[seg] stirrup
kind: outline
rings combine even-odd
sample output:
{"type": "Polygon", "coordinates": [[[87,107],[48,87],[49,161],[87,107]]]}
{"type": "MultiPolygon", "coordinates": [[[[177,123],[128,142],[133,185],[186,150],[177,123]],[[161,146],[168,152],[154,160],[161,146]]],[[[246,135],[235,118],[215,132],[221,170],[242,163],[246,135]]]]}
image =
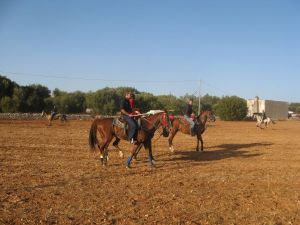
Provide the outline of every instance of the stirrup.
{"type": "Polygon", "coordinates": [[[135,141],[133,137],[130,141],[131,144],[136,144],[137,143],[136,139],[135,141]]]}

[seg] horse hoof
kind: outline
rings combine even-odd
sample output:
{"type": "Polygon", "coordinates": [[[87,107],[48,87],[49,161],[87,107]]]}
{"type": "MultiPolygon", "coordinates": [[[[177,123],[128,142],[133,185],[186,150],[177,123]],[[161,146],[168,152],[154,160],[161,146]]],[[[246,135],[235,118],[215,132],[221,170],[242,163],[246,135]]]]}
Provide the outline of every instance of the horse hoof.
{"type": "Polygon", "coordinates": [[[119,154],[120,158],[124,158],[124,156],[123,152],[119,152],[119,154]]]}
{"type": "Polygon", "coordinates": [[[131,166],[130,165],[126,165],[126,169],[131,169],[131,166]]]}
{"type": "Polygon", "coordinates": [[[169,147],[170,152],[173,153],[174,153],[174,147],[172,146],[173,147],[169,147]]]}
{"type": "Polygon", "coordinates": [[[156,163],[153,159],[150,164],[151,167],[156,167],[156,163]]]}

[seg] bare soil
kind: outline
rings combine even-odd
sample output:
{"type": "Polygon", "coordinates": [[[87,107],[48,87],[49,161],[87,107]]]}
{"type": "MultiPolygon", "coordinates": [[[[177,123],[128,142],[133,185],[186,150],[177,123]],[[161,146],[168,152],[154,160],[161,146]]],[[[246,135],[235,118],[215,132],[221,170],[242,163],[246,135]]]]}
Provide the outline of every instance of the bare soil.
{"type": "Polygon", "coordinates": [[[153,141],[153,150],[156,161],[156,168],[151,168],[147,160],[147,152],[141,151],[138,161],[134,161],[131,169],[126,169],[125,162],[131,148],[129,143],[123,141],[119,144],[124,150],[125,158],[120,158],[114,147],[110,148],[108,167],[103,167],[95,157],[95,153],[90,152],[88,144],[88,133],[92,121],[70,121],[65,124],[55,121],[52,126],[47,126],[47,122],[42,120],[26,121],[0,120],[0,224],[269,224],[300,224],[300,121],[280,121],[266,129],[262,130],[256,127],[254,122],[220,122],[210,123],[204,135],[204,152],[195,152],[196,138],[179,133],[174,139],[175,153],[171,154],[168,149],[167,139],[163,138],[153,141]]]}

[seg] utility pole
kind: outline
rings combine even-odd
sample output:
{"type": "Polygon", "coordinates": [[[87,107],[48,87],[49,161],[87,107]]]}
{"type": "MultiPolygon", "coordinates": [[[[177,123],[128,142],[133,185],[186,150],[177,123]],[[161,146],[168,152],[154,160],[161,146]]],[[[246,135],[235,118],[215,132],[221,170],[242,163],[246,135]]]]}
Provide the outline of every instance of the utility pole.
{"type": "Polygon", "coordinates": [[[200,115],[201,109],[201,78],[199,81],[199,94],[198,99],[199,97],[198,104],[199,104],[198,107],[198,115],[200,115]]]}

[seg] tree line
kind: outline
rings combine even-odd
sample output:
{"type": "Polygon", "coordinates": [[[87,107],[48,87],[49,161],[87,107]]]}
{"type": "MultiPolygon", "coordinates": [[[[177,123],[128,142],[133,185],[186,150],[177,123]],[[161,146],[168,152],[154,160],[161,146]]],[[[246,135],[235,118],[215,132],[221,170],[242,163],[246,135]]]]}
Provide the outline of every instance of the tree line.
{"type": "MultiPolygon", "coordinates": [[[[45,85],[35,84],[24,86],[19,85],[4,76],[0,76],[0,112],[10,112],[37,113],[43,111],[49,112],[55,104],[58,112],[63,113],[85,113],[88,108],[95,114],[108,115],[115,115],[120,109],[120,105],[126,91],[131,91],[135,94],[137,106],[142,112],[146,112],[152,109],[164,109],[169,110],[172,114],[179,115],[184,113],[184,109],[188,98],[193,99],[193,108],[197,114],[199,104],[197,95],[186,95],[178,97],[171,95],[154,95],[147,92],[143,92],[131,87],[106,88],[100,89],[94,92],[91,91],[86,93],[80,91],[68,92],[55,88],[52,93],[45,85]]],[[[247,114],[247,107],[246,100],[236,96],[227,96],[221,97],[207,95],[201,96],[201,111],[207,110],[211,110],[223,120],[241,120],[245,118],[247,114]]],[[[297,107],[296,103],[292,103],[291,107],[297,107]]]]}

